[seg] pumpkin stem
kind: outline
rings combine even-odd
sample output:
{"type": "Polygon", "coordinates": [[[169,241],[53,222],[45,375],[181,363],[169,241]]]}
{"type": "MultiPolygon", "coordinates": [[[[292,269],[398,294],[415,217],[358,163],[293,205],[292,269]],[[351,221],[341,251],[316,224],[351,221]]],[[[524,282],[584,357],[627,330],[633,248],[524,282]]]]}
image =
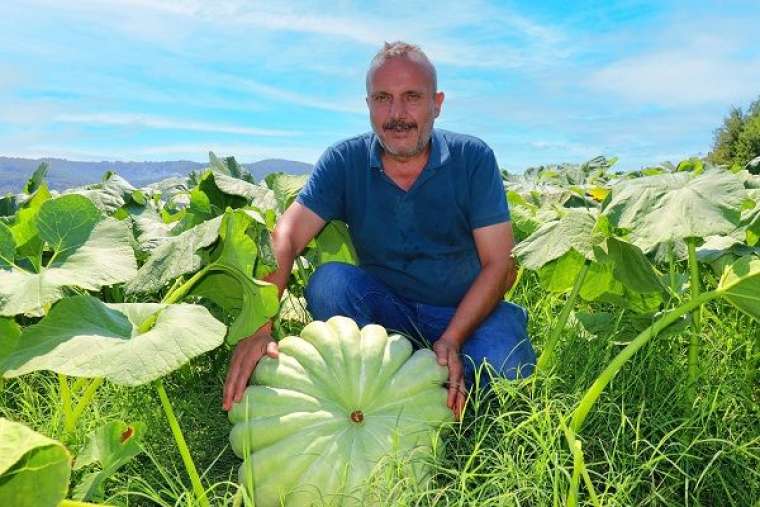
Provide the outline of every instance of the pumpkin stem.
{"type": "Polygon", "coordinates": [[[356,410],[350,414],[350,418],[353,422],[360,423],[362,422],[364,417],[363,414],[360,410],[356,410]]]}

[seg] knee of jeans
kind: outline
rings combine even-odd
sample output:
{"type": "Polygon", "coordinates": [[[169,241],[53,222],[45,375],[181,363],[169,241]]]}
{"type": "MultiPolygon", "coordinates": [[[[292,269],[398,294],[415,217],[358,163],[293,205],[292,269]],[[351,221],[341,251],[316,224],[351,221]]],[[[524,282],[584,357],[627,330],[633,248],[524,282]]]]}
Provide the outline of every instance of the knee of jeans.
{"type": "Polygon", "coordinates": [[[337,262],[328,262],[317,267],[315,271],[310,277],[305,288],[304,293],[309,307],[314,308],[322,307],[329,302],[335,302],[339,295],[348,285],[348,279],[350,270],[357,269],[353,266],[345,263],[337,262]]]}

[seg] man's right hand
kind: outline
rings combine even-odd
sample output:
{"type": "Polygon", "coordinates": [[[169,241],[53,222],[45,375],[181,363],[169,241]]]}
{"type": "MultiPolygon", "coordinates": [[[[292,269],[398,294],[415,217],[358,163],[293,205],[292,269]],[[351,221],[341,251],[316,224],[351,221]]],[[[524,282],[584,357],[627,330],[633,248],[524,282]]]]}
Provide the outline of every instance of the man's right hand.
{"type": "Polygon", "coordinates": [[[272,358],[277,358],[279,353],[277,345],[271,335],[271,325],[266,325],[254,334],[240,341],[237,345],[233,354],[224,387],[223,398],[223,408],[227,411],[231,410],[233,403],[241,400],[250,378],[256,366],[261,358],[266,355],[272,358]]]}

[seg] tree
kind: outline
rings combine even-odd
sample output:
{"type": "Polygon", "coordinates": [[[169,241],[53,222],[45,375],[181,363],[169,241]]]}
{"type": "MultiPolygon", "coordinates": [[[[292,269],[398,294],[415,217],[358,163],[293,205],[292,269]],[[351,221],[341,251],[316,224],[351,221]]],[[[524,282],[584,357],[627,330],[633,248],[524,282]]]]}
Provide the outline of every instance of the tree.
{"type": "Polygon", "coordinates": [[[728,116],[724,118],[722,126],[715,130],[713,148],[708,157],[712,163],[726,165],[730,167],[742,168],[751,160],[760,155],[760,96],[749,107],[745,115],[740,108],[733,107],[728,116]]]}

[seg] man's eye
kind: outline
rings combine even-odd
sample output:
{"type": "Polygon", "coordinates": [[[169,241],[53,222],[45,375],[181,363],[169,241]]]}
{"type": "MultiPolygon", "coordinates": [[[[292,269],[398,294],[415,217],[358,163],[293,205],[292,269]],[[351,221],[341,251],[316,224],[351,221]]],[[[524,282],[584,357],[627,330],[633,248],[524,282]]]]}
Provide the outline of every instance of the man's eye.
{"type": "Polygon", "coordinates": [[[389,96],[385,95],[381,95],[379,96],[375,96],[374,101],[377,103],[385,103],[389,101],[389,96]]]}
{"type": "Polygon", "coordinates": [[[417,94],[411,94],[407,95],[407,100],[412,103],[417,102],[421,99],[421,95],[417,94]]]}

